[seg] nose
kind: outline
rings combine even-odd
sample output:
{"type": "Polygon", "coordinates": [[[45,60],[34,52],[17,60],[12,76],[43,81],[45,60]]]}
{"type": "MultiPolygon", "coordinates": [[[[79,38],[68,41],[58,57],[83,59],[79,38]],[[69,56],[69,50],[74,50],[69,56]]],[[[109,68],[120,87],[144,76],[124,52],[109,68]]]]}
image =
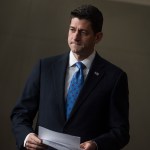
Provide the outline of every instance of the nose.
{"type": "Polygon", "coordinates": [[[74,34],[74,40],[76,41],[80,41],[80,39],[81,37],[79,32],[77,30],[74,34]]]}

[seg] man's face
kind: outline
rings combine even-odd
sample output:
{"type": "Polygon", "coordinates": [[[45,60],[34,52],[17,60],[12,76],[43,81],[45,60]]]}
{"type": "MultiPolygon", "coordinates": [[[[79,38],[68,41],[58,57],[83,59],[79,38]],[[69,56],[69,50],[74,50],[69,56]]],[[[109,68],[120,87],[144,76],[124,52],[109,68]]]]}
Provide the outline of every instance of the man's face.
{"type": "Polygon", "coordinates": [[[102,33],[101,32],[94,34],[93,29],[92,29],[90,21],[89,21],[85,19],[72,18],[71,21],[69,29],[68,38],[68,44],[71,50],[74,54],[76,57],[76,55],[84,59],[90,55],[94,50],[94,47],[97,42],[99,42],[102,37],[102,33]]]}

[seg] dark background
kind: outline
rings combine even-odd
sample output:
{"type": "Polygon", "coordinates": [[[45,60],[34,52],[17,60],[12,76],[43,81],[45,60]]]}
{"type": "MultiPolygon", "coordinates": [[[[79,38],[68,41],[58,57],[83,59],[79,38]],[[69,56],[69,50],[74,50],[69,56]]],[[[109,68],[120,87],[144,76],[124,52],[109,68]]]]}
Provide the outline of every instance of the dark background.
{"type": "Polygon", "coordinates": [[[80,5],[85,3],[92,4],[101,9],[104,15],[104,29],[103,27],[104,36],[102,42],[97,45],[96,49],[102,56],[123,69],[127,72],[129,80],[130,100],[130,124],[131,132],[130,130],[131,138],[130,143],[123,150],[148,150],[150,146],[149,138],[150,140],[150,95],[149,97],[150,89],[150,28],[150,5],[142,5],[109,1],[101,0],[63,0],[65,1],[57,0],[52,1],[50,0],[0,0],[0,117],[1,121],[0,126],[0,149],[5,150],[15,150],[15,141],[11,130],[10,117],[10,113],[23,88],[24,84],[34,65],[41,58],[59,54],[68,51],[67,38],[69,22],[69,14],[71,10],[80,5]]]}

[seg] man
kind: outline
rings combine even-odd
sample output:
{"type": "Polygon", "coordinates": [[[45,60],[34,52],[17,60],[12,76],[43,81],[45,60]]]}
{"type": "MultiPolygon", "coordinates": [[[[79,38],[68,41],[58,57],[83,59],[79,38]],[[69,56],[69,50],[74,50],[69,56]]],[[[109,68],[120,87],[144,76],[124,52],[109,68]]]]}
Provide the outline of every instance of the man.
{"type": "MultiPolygon", "coordinates": [[[[103,17],[101,12],[96,7],[89,5],[84,5],[71,12],[71,18],[68,36],[68,44],[71,50],[69,53],[41,60],[34,69],[25,86],[22,96],[14,108],[11,115],[12,124],[17,143],[18,149],[23,149],[23,147],[30,150],[41,149],[46,149],[47,147],[43,144],[41,139],[38,136],[38,126],[42,126],[51,130],[72,135],[81,137],[81,142],[80,147],[85,150],[119,150],[127,144],[129,140],[129,131],[128,110],[129,106],[128,101],[128,86],[126,73],[119,68],[100,57],[94,48],[97,43],[101,41],[103,35],[102,32],[103,17]],[[38,117],[35,131],[32,127],[33,119],[38,111],[38,117]],[[71,91],[73,84],[75,76],[81,77],[77,79],[80,83],[80,85],[75,86],[73,90],[71,91]],[[71,95],[72,91],[76,98],[71,95]],[[81,69],[78,65],[82,65],[81,69]],[[74,93],[75,90],[77,94],[74,93]]],[[[48,148],[52,150],[54,148],[48,148]]]]}

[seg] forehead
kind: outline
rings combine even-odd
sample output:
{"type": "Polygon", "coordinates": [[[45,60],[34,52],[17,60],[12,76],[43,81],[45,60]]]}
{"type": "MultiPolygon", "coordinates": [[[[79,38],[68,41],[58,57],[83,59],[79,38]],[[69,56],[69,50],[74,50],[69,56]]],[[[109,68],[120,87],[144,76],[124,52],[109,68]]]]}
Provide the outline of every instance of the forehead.
{"type": "Polygon", "coordinates": [[[73,27],[81,29],[85,29],[89,30],[90,29],[91,30],[92,29],[91,26],[91,22],[85,19],[73,18],[72,17],[70,24],[71,27],[73,27]]]}

